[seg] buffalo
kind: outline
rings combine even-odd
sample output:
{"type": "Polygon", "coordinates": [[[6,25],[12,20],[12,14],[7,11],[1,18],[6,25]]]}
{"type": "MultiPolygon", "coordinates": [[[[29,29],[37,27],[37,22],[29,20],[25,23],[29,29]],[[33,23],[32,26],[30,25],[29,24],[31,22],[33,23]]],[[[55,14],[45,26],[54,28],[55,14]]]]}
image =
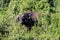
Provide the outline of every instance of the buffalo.
{"type": "Polygon", "coordinates": [[[17,21],[21,23],[21,24],[26,26],[27,28],[27,30],[31,30],[32,26],[34,26],[36,23],[36,26],[38,22],[37,17],[37,13],[36,12],[28,11],[29,12],[25,12],[20,15],[17,17],[17,21]]]}

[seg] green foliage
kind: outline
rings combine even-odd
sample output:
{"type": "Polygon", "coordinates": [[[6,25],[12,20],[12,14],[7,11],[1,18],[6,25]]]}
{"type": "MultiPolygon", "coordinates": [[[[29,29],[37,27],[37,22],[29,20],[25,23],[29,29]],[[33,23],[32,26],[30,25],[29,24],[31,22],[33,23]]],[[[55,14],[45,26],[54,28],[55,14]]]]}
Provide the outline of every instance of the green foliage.
{"type": "Polygon", "coordinates": [[[0,40],[60,40],[60,0],[52,0],[54,1],[50,0],[51,1],[47,0],[0,0],[0,40]],[[38,25],[37,26],[33,26],[30,33],[29,30],[27,33],[27,29],[23,24],[23,26],[18,22],[16,22],[16,19],[17,15],[21,14],[26,11],[27,11],[30,10],[34,12],[38,12],[39,13],[38,20],[38,25]],[[51,6],[51,4],[53,5],[55,6],[51,6]],[[52,1],[52,3],[49,2],[52,1]]]}

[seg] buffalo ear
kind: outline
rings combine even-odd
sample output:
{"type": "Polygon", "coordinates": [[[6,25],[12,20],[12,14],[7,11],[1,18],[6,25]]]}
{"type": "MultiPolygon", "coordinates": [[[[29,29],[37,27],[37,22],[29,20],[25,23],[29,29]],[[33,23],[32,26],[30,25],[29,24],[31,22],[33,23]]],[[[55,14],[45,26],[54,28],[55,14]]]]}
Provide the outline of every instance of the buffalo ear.
{"type": "Polygon", "coordinates": [[[16,20],[16,22],[20,21],[19,17],[17,17],[16,20]]]}

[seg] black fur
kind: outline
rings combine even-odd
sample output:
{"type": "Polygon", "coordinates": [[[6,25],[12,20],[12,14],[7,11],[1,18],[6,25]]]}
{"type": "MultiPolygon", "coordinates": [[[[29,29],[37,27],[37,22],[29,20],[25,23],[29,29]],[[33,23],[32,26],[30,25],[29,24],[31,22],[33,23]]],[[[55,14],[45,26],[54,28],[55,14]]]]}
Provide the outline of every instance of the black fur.
{"type": "Polygon", "coordinates": [[[27,28],[27,30],[31,30],[31,27],[35,25],[35,23],[36,25],[38,21],[37,20],[35,16],[34,18],[35,14],[34,16],[33,12],[25,12],[27,13],[23,13],[20,17],[19,15],[17,19],[18,19],[18,22],[19,20],[21,24],[26,26],[27,28]]]}

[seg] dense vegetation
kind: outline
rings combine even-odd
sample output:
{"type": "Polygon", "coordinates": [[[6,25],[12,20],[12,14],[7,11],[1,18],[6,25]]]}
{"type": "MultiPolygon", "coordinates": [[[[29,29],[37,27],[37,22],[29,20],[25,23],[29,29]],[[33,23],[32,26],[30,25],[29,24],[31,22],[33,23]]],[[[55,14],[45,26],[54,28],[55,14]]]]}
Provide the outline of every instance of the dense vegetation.
{"type": "Polygon", "coordinates": [[[60,0],[0,0],[0,40],[60,40],[60,0]],[[16,22],[16,19],[17,15],[21,14],[26,11],[27,11],[30,10],[34,12],[37,12],[41,15],[39,16],[38,17],[38,23],[37,27],[35,26],[32,27],[31,32],[27,32],[26,30],[28,29],[23,25],[23,26],[18,22],[16,22]]]}

